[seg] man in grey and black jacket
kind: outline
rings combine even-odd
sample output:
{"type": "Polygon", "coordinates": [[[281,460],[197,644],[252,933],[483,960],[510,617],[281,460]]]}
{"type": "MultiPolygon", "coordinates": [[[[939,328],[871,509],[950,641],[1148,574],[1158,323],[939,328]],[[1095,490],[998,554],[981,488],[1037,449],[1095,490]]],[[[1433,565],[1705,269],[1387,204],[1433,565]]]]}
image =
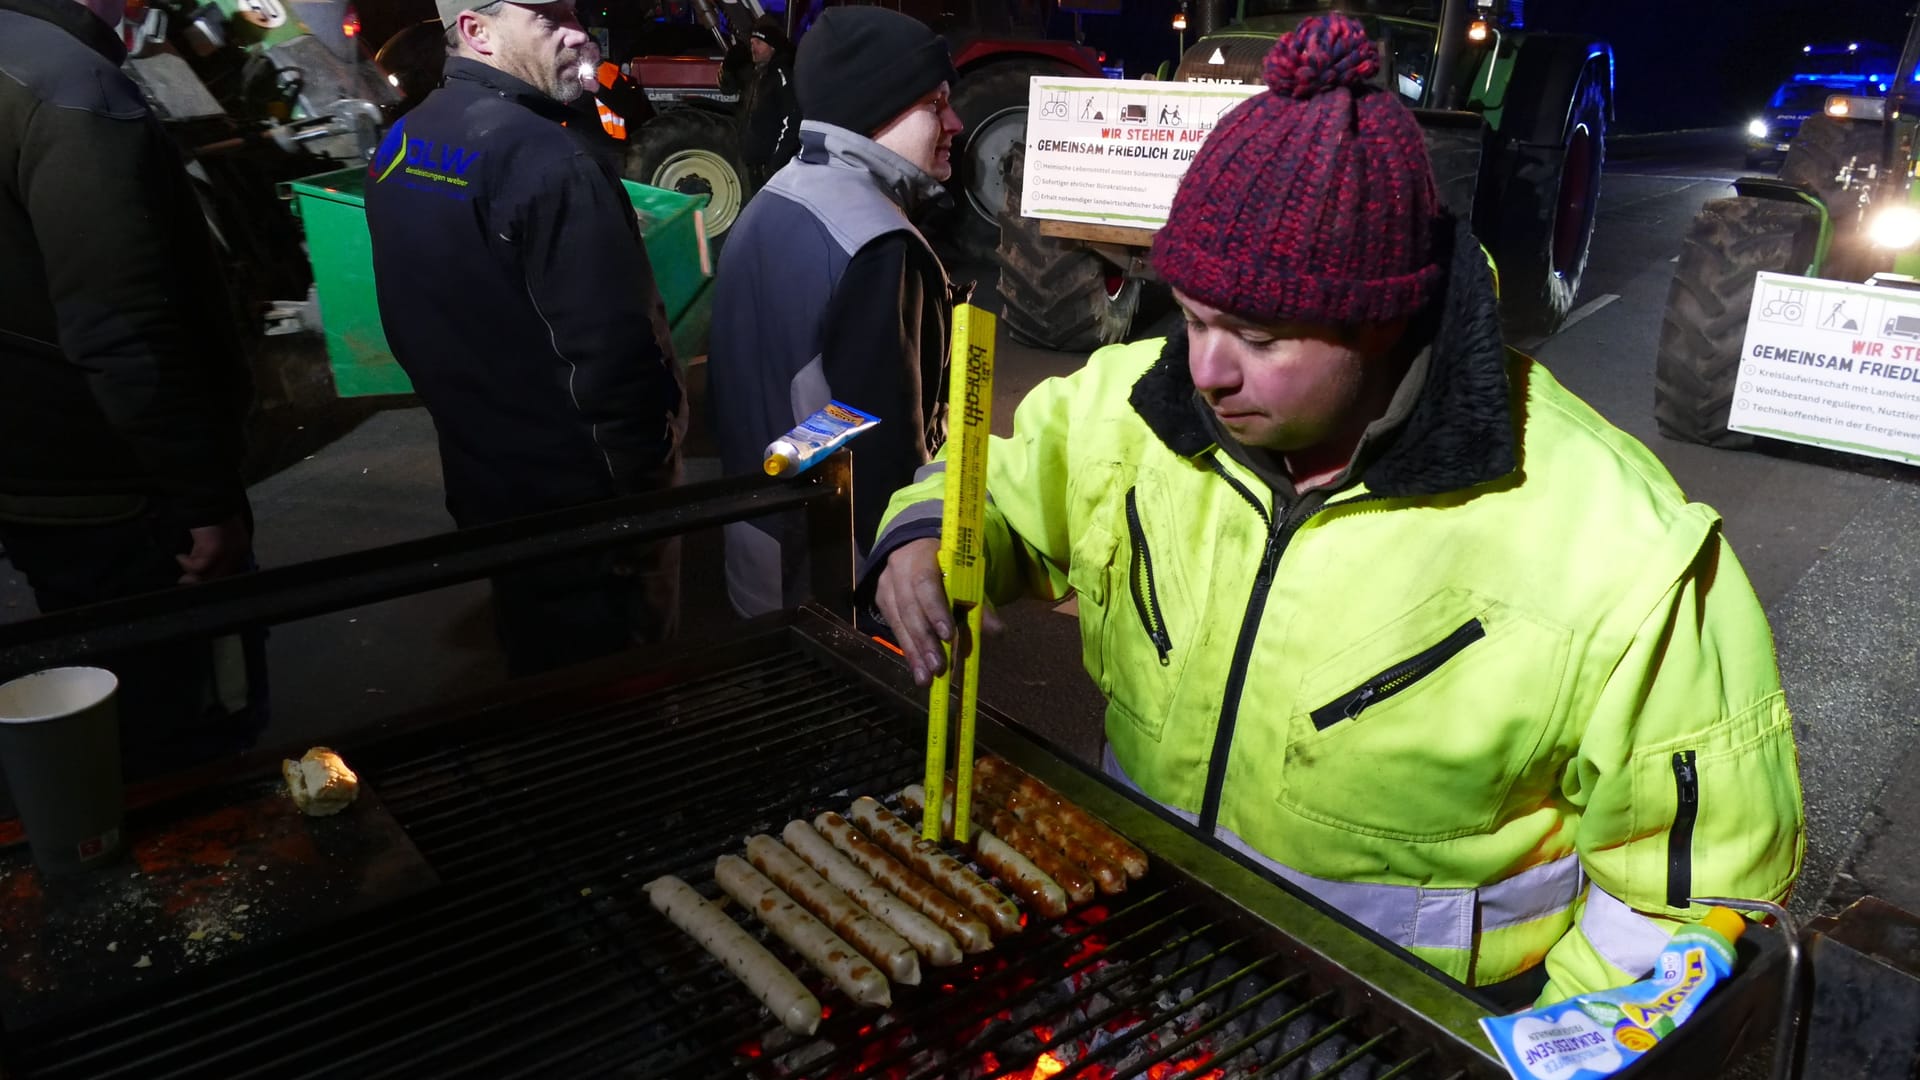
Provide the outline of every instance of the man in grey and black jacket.
{"type": "MultiPolygon", "coordinates": [[[[795,76],[802,113],[801,151],[750,203],[728,238],[716,285],[708,377],[709,397],[724,470],[731,476],[760,472],[765,446],[833,398],[868,411],[882,422],[854,443],[856,545],[864,555],[891,492],[909,481],[945,439],[945,376],[954,286],[910,215],[942,195],[941,182],[951,174],[951,143],[963,127],[949,100],[955,74],[946,43],[921,23],[888,8],[835,7],[824,13],[800,45],[795,76]]],[[[775,516],[727,526],[727,586],[735,609],[747,617],[789,607],[803,599],[807,574],[799,523],[775,516]]]]}

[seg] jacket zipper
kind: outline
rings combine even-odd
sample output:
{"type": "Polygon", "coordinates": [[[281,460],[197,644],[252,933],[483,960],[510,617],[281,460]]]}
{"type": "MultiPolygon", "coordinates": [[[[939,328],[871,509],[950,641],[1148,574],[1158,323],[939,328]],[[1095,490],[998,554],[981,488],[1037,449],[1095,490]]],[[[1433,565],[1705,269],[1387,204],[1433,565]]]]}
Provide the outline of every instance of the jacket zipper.
{"type": "Polygon", "coordinates": [[[1311,718],[1316,729],[1323,730],[1343,720],[1354,719],[1365,709],[1405,690],[1435,671],[1470,645],[1486,636],[1484,626],[1477,617],[1456,629],[1440,642],[1383,672],[1311,713],[1311,718]]]}
{"type": "Polygon", "coordinates": [[[1136,502],[1136,488],[1129,488],[1126,497],[1126,514],[1132,549],[1130,587],[1133,601],[1145,631],[1156,649],[1162,666],[1167,666],[1172,645],[1165,623],[1153,578],[1151,558],[1136,502]]]}
{"type": "MultiPolygon", "coordinates": [[[[1217,455],[1209,457],[1209,466],[1250,504],[1268,528],[1267,540],[1236,643],[1224,692],[1197,826],[1210,834],[1216,827],[1239,704],[1245,686],[1253,645],[1278,563],[1292,535],[1325,505],[1292,521],[1286,515],[1275,520],[1250,490],[1222,466],[1217,455]]],[[[1350,506],[1361,500],[1351,500],[1341,506],[1350,506]]]]}
{"type": "Polygon", "coordinates": [[[1683,908],[1689,906],[1692,889],[1692,836],[1697,815],[1699,798],[1695,750],[1675,752],[1672,756],[1672,767],[1675,777],[1678,799],[1675,817],[1669,836],[1669,865],[1667,902],[1670,907],[1683,908]]]}

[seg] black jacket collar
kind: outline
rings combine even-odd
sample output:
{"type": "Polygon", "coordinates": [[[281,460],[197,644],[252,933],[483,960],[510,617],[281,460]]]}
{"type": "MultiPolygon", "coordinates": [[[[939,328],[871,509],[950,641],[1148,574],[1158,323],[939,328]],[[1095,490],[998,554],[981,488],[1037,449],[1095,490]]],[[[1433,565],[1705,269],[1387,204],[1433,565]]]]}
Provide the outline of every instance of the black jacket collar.
{"type": "Polygon", "coordinates": [[[449,87],[460,84],[503,98],[557,121],[565,122],[579,119],[575,110],[518,78],[482,62],[465,57],[451,56],[444,62],[444,80],[449,87]]]}
{"type": "Polygon", "coordinates": [[[125,46],[116,28],[110,27],[90,11],[72,0],[0,0],[0,11],[11,11],[48,22],[64,30],[117,66],[126,61],[125,46]]]}
{"type": "MultiPolygon", "coordinates": [[[[1448,273],[1443,283],[1429,369],[1419,400],[1395,438],[1365,468],[1361,477],[1371,492],[1385,496],[1422,496],[1459,490],[1506,476],[1517,468],[1517,422],[1509,397],[1507,362],[1490,272],[1477,240],[1464,222],[1456,222],[1448,273]]],[[[1192,457],[1216,444],[1196,397],[1188,365],[1186,334],[1171,334],[1157,362],[1135,383],[1129,402],[1160,439],[1177,454],[1192,457]]]]}

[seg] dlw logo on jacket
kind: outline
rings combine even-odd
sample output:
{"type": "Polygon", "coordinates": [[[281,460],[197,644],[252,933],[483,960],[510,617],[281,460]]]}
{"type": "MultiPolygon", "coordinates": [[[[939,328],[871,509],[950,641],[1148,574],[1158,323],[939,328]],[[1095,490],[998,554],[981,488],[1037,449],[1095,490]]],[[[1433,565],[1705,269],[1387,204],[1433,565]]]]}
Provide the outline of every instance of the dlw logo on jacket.
{"type": "Polygon", "coordinates": [[[436,190],[461,198],[469,197],[462,190],[471,183],[464,177],[481,154],[447,143],[408,136],[403,118],[393,126],[369,162],[368,174],[374,183],[384,183],[396,177],[403,186],[420,190],[436,190]]]}

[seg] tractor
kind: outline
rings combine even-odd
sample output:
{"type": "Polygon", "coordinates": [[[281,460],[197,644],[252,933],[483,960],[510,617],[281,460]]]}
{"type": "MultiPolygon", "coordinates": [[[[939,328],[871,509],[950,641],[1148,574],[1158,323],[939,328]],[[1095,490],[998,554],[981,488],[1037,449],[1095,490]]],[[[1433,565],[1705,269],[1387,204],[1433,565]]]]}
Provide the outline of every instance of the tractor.
{"type": "MultiPolygon", "coordinates": [[[[1728,427],[1757,275],[1763,271],[1908,289],[1920,287],[1920,189],[1912,181],[1920,162],[1920,12],[1915,12],[1886,96],[1839,93],[1826,98],[1821,111],[1807,118],[1790,145],[1778,178],[1744,178],[1734,182],[1735,196],[1708,201],[1692,222],[1676,266],[1662,323],[1656,364],[1655,417],[1661,432],[1675,439],[1728,449],[1751,449],[1756,438],[1728,427]]],[[[1885,327],[1885,337],[1898,336],[1904,326],[1885,327]]]]}
{"type": "MultiPolygon", "coordinates": [[[[1175,81],[1258,85],[1264,56],[1275,39],[1311,16],[1330,10],[1347,10],[1364,24],[1382,52],[1380,85],[1412,107],[1428,137],[1441,197],[1452,211],[1468,219],[1498,268],[1503,324],[1515,341],[1541,337],[1557,329],[1572,308],[1585,266],[1597,207],[1606,133],[1613,112],[1614,58],[1609,44],[1589,37],[1536,31],[1523,21],[1519,0],[1372,0],[1360,4],[1324,0],[1242,0],[1224,27],[1221,0],[1201,0],[1194,13],[1197,37],[1168,76],[1175,81]]],[[[1018,214],[1023,162],[1019,153],[1008,157],[1007,212],[1001,217],[1000,286],[1008,328],[1027,344],[1080,352],[1122,340],[1128,333],[1150,272],[1145,255],[1152,231],[1035,220],[1018,214]]]]}

